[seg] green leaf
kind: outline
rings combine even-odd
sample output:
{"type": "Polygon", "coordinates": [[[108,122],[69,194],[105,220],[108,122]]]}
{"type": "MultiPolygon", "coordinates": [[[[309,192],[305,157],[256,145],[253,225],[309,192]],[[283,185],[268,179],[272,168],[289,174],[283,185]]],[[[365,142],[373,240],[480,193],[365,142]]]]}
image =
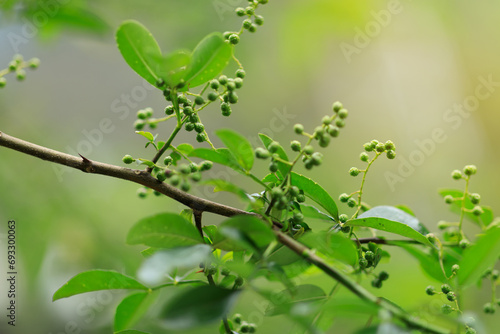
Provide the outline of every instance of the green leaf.
{"type": "Polygon", "coordinates": [[[277,263],[275,264],[283,266],[288,265],[294,263],[303,259],[302,257],[291,250],[287,247],[283,245],[278,245],[271,253],[268,258],[267,257],[268,262],[277,263]]]}
{"type": "Polygon", "coordinates": [[[122,331],[135,325],[139,321],[156,299],[158,293],[142,292],[138,292],[130,295],[124,298],[117,307],[115,315],[114,324],[114,331],[117,332],[122,331]]]}
{"type": "Polygon", "coordinates": [[[166,84],[170,87],[174,87],[178,85],[187,73],[187,68],[190,63],[191,57],[189,51],[182,50],[178,50],[171,53],[165,56],[155,54],[150,56],[153,61],[154,66],[153,71],[159,78],[163,79],[166,84]]]}
{"type": "Polygon", "coordinates": [[[222,129],[215,132],[215,133],[229,150],[238,163],[247,171],[251,169],[253,165],[254,159],[254,154],[253,149],[249,141],[243,136],[230,129],[222,129]]]}
{"type": "Polygon", "coordinates": [[[464,251],[462,260],[459,262],[460,268],[458,275],[458,280],[460,285],[468,285],[477,282],[482,276],[486,269],[493,267],[498,260],[500,252],[500,228],[496,227],[487,230],[485,234],[478,239],[474,245],[464,251]]]}
{"type": "Polygon", "coordinates": [[[163,325],[168,328],[174,330],[183,330],[203,325],[212,322],[219,321],[223,316],[227,314],[235,302],[238,295],[238,291],[225,289],[215,286],[202,286],[186,289],[172,298],[167,304],[161,313],[160,318],[163,325]]]}
{"type": "Polygon", "coordinates": [[[325,209],[334,219],[338,220],[338,209],[335,202],[332,198],[319,184],[315,182],[311,179],[299,174],[292,172],[291,175],[291,184],[296,186],[300,189],[304,191],[305,195],[314,201],[325,209]]]}
{"type": "Polygon", "coordinates": [[[305,217],[315,219],[319,219],[323,221],[331,223],[331,222],[335,220],[330,216],[320,211],[315,207],[310,205],[304,204],[300,204],[300,209],[302,213],[305,217]]]}
{"type": "Polygon", "coordinates": [[[419,262],[420,266],[425,273],[432,278],[439,282],[444,282],[448,279],[444,275],[439,263],[439,258],[435,252],[431,253],[424,251],[418,247],[414,245],[410,245],[406,243],[402,242],[392,242],[390,243],[400,247],[405,250],[411,255],[419,262]]]}
{"type": "Polygon", "coordinates": [[[220,179],[210,179],[212,180],[207,180],[200,182],[201,184],[214,186],[214,192],[217,192],[224,191],[232,193],[238,196],[239,198],[245,202],[247,202],[251,201],[251,199],[245,191],[234,184],[230,182],[220,179]]]}
{"type": "Polygon", "coordinates": [[[389,232],[403,236],[412,239],[428,246],[434,246],[428,241],[426,237],[413,229],[406,224],[390,220],[383,218],[372,217],[370,218],[360,218],[348,221],[346,224],[350,226],[359,226],[368,227],[383,231],[389,232]]]}
{"type": "Polygon", "coordinates": [[[154,136],[150,132],[142,131],[136,131],[134,132],[143,136],[151,142],[155,141],[154,140],[154,136]]]}
{"type": "MultiPolygon", "coordinates": [[[[474,215],[472,212],[465,212],[465,216],[470,220],[478,224],[482,223],[485,226],[487,226],[493,221],[494,217],[493,213],[490,207],[486,206],[481,206],[484,212],[479,216],[474,215]]],[[[459,190],[451,189],[440,189],[439,193],[443,198],[448,195],[450,195],[455,198],[459,198],[463,196],[463,192],[459,190]]],[[[451,211],[459,215],[461,210],[462,201],[455,201],[449,205],[451,211]]],[[[465,209],[470,210],[476,206],[470,201],[470,198],[466,198],[465,205],[465,209]]]]}
{"type": "Polygon", "coordinates": [[[304,244],[311,248],[315,249],[327,256],[341,261],[352,266],[356,265],[358,261],[358,252],[354,242],[338,233],[330,232],[325,232],[320,232],[312,233],[307,233],[299,240],[304,244]]]}
{"type": "MultiPolygon", "coordinates": [[[[291,166],[282,162],[278,162],[278,168],[280,180],[283,180],[284,176],[288,175],[289,172],[291,168],[291,166]]],[[[267,149],[269,146],[274,140],[265,134],[259,133],[259,137],[262,142],[267,149]]],[[[279,147],[276,153],[277,153],[280,158],[285,161],[289,161],[289,160],[286,153],[283,149],[282,147],[279,147]]]]}
{"type": "Polygon", "coordinates": [[[223,39],[222,33],[212,33],[205,37],[196,47],[192,53],[191,61],[185,77],[185,80],[189,87],[195,87],[203,84],[214,78],[216,76],[226,67],[233,54],[233,47],[223,39]]]}
{"type": "Polygon", "coordinates": [[[179,247],[159,250],[144,260],[140,268],[137,275],[140,280],[151,286],[157,285],[163,282],[168,275],[171,275],[181,270],[190,270],[197,266],[201,263],[205,261],[210,257],[212,250],[210,246],[205,244],[199,244],[189,247],[179,247]]]}
{"type": "Polygon", "coordinates": [[[193,210],[191,209],[185,209],[181,211],[179,215],[184,218],[189,222],[192,224],[193,222],[193,210]]]}
{"type": "Polygon", "coordinates": [[[132,20],[124,21],[116,32],[116,40],[120,51],[127,64],[138,74],[155,87],[159,78],[155,70],[159,67],[157,58],[158,60],[162,58],[160,47],[150,32],[139,22],[132,20]]]}
{"type": "Polygon", "coordinates": [[[286,289],[276,294],[272,294],[273,298],[270,300],[274,305],[269,308],[266,312],[266,315],[272,316],[290,312],[293,308],[298,306],[297,304],[302,304],[300,307],[302,308],[313,305],[317,307],[319,303],[324,302],[327,298],[325,292],[318,286],[310,284],[298,285],[292,289],[286,289]]]}
{"type": "Polygon", "coordinates": [[[54,293],[53,297],[53,301],[63,298],[65,298],[82,293],[103,290],[122,289],[127,289],[148,290],[148,288],[134,279],[130,277],[114,271],[100,270],[91,270],[89,271],[83,272],[73,277],[54,293]]]}
{"type": "Polygon", "coordinates": [[[136,158],[136,163],[139,165],[143,164],[149,166],[149,167],[153,167],[156,165],[151,161],[146,159],[138,158],[137,160],[136,158]]]}
{"type": "Polygon", "coordinates": [[[185,155],[189,155],[193,150],[194,149],[193,146],[187,143],[183,143],[177,146],[177,150],[181,152],[185,155]]]}
{"type": "Polygon", "coordinates": [[[206,236],[213,242],[214,239],[217,232],[217,226],[215,225],[206,225],[205,227],[204,225],[202,229],[206,236]]]}
{"type": "Polygon", "coordinates": [[[390,206],[378,206],[369,210],[358,216],[358,218],[376,218],[374,217],[383,218],[402,223],[410,227],[416,231],[423,235],[428,235],[429,231],[415,216],[408,213],[398,208],[390,206]]]}
{"type": "Polygon", "coordinates": [[[151,333],[135,330],[126,330],[122,331],[116,332],[113,334],[149,334],[151,333]]]}
{"type": "Polygon", "coordinates": [[[127,243],[132,245],[139,244],[143,244],[150,247],[165,248],[171,248],[194,245],[204,242],[197,230],[189,221],[177,214],[171,213],[163,213],[157,215],[148,217],[141,220],[132,227],[127,236],[127,243]]]}
{"type": "Polygon", "coordinates": [[[196,157],[214,162],[223,165],[227,166],[241,173],[241,168],[231,155],[226,154],[223,149],[219,149],[215,150],[204,148],[197,148],[192,151],[189,155],[191,157],[196,157]]]}
{"type": "Polygon", "coordinates": [[[265,223],[256,217],[245,215],[239,215],[226,220],[220,224],[214,242],[214,247],[229,251],[234,250],[254,250],[254,251],[266,246],[274,240],[275,240],[275,236],[270,226],[265,223]]]}
{"type": "Polygon", "coordinates": [[[346,297],[339,296],[334,298],[330,298],[325,304],[323,308],[324,311],[329,313],[338,315],[344,317],[354,317],[359,318],[361,314],[371,315],[376,317],[380,309],[380,307],[374,303],[368,302],[358,298],[346,297]]]}

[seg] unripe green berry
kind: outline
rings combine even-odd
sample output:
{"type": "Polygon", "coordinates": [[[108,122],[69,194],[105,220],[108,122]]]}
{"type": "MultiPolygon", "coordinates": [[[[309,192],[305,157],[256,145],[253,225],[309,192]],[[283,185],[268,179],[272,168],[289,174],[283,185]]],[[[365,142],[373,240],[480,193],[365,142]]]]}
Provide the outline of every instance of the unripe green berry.
{"type": "Polygon", "coordinates": [[[295,140],[291,142],[291,149],[296,152],[299,152],[301,149],[301,143],[298,141],[295,140]]]}
{"type": "Polygon", "coordinates": [[[275,141],[274,141],[270,143],[268,147],[269,152],[274,153],[276,153],[279,149],[281,147],[279,143],[275,141]]]}
{"type": "Polygon", "coordinates": [[[378,143],[375,148],[376,151],[381,153],[385,151],[385,145],[382,143],[378,143]]]}
{"type": "Polygon", "coordinates": [[[242,320],[242,315],[237,313],[233,315],[232,320],[233,322],[237,324],[241,324],[242,320]]]}
{"type": "Polygon", "coordinates": [[[139,188],[137,191],[137,195],[141,198],[145,198],[147,195],[147,189],[143,188],[139,188]]]}
{"type": "Polygon", "coordinates": [[[497,270],[492,270],[491,273],[491,279],[494,281],[498,279],[500,275],[499,271],[497,270]]]}
{"type": "Polygon", "coordinates": [[[189,132],[193,131],[195,127],[196,126],[192,123],[185,123],[185,130],[189,132]]]}
{"type": "Polygon", "coordinates": [[[148,117],[146,112],[143,110],[139,110],[137,113],[137,117],[140,119],[146,119],[148,117]]]}
{"type": "Polygon", "coordinates": [[[174,112],[174,107],[171,105],[170,105],[166,107],[165,110],[165,114],[168,115],[172,115],[174,112]]]}
{"type": "Polygon", "coordinates": [[[359,265],[361,269],[362,267],[362,269],[367,267],[368,265],[368,261],[364,258],[360,258],[359,261],[359,265]]]}
{"type": "MultiPolygon", "coordinates": [[[[236,104],[238,101],[238,96],[236,92],[232,91],[231,90],[228,94],[228,102],[232,104],[236,104]]],[[[228,83],[228,88],[230,84],[231,83],[228,83]]],[[[234,83],[233,84],[234,86],[234,83]]]]}
{"type": "Polygon", "coordinates": [[[305,202],[306,198],[304,194],[299,194],[296,196],[297,202],[301,203],[305,202]]]}
{"type": "Polygon", "coordinates": [[[242,87],[243,85],[243,80],[242,78],[238,78],[238,77],[234,79],[234,81],[236,89],[238,89],[242,87]]]}
{"type": "Polygon", "coordinates": [[[16,71],[16,76],[17,80],[22,81],[25,79],[26,75],[26,71],[24,69],[20,69],[16,71]]]}
{"type": "Polygon", "coordinates": [[[208,100],[213,102],[213,101],[217,100],[218,95],[216,95],[218,94],[214,92],[210,92],[207,96],[208,100]]]}
{"type": "Polygon", "coordinates": [[[348,114],[348,110],[343,108],[338,111],[338,115],[340,119],[344,119],[347,118],[348,114]]]}
{"type": "Polygon", "coordinates": [[[365,151],[369,152],[373,151],[373,148],[371,142],[367,143],[366,142],[363,146],[365,150],[365,151]]]}
{"type": "Polygon", "coordinates": [[[122,159],[122,161],[126,164],[130,164],[136,160],[131,156],[129,155],[125,155],[122,159]]]}
{"type": "Polygon", "coordinates": [[[201,105],[205,103],[205,100],[202,98],[204,97],[198,96],[194,99],[196,100],[194,101],[196,105],[201,105]]]}
{"type": "Polygon", "coordinates": [[[381,271],[378,276],[381,281],[384,281],[388,279],[389,278],[389,274],[385,271],[381,271]]]}
{"type": "Polygon", "coordinates": [[[385,146],[386,150],[395,150],[396,148],[394,143],[390,140],[388,140],[387,142],[386,140],[385,146]]]}
{"type": "Polygon", "coordinates": [[[215,90],[217,90],[219,88],[220,84],[218,80],[216,79],[214,79],[210,81],[210,87],[215,90]]]}
{"type": "Polygon", "coordinates": [[[309,145],[305,146],[303,151],[304,151],[305,154],[310,155],[314,153],[314,149],[313,146],[309,145]]]}
{"type": "Polygon", "coordinates": [[[213,164],[211,161],[203,161],[200,166],[200,171],[204,171],[209,170],[212,168],[213,164]]]}
{"type": "Polygon", "coordinates": [[[461,171],[457,170],[454,170],[451,175],[452,175],[452,178],[456,180],[458,180],[462,178],[462,174],[461,171]]]}
{"type": "Polygon", "coordinates": [[[386,153],[387,158],[393,160],[391,159],[395,159],[396,155],[396,152],[393,150],[388,150],[386,153]]]}
{"type": "Polygon", "coordinates": [[[198,133],[202,133],[205,129],[203,124],[201,123],[195,123],[194,126],[195,131],[198,133]]]}
{"type": "Polygon", "coordinates": [[[253,24],[248,28],[249,33],[250,32],[253,33],[257,31],[257,25],[253,24]]]}
{"type": "Polygon", "coordinates": [[[40,63],[40,59],[38,58],[32,58],[29,62],[29,67],[33,69],[35,69],[39,67],[40,63]]]}
{"type": "Polygon", "coordinates": [[[143,129],[146,123],[142,120],[139,119],[134,122],[134,127],[136,130],[140,130],[143,129]]]}
{"type": "Polygon", "coordinates": [[[4,77],[0,77],[0,88],[2,88],[6,86],[7,81],[4,77]]]}
{"type": "Polygon", "coordinates": [[[301,124],[295,124],[294,127],[294,132],[298,134],[302,134],[304,131],[304,126],[301,124]]]}
{"type": "Polygon", "coordinates": [[[347,205],[352,208],[356,206],[357,203],[355,199],[351,198],[349,198],[347,202],[347,205]]]}
{"type": "Polygon", "coordinates": [[[241,333],[248,333],[250,332],[250,328],[248,324],[242,324],[242,326],[240,328],[241,333]]]}
{"type": "Polygon", "coordinates": [[[227,84],[228,80],[227,76],[225,75],[221,75],[218,80],[221,85],[225,86],[227,84]]]}
{"type": "Polygon", "coordinates": [[[242,277],[238,276],[235,280],[234,284],[236,285],[234,286],[242,286],[244,282],[244,279],[242,277]]]}
{"type": "Polygon", "coordinates": [[[340,202],[346,203],[349,200],[350,196],[346,193],[342,193],[339,197],[340,202]]]}
{"type": "Polygon", "coordinates": [[[245,70],[240,68],[241,69],[236,70],[235,74],[237,78],[241,78],[241,79],[245,78],[246,74],[245,70]]]}
{"type": "Polygon", "coordinates": [[[173,162],[173,158],[170,156],[168,156],[164,158],[164,164],[167,165],[167,166],[173,162]]]}
{"type": "Polygon", "coordinates": [[[434,243],[436,240],[436,236],[432,233],[428,233],[426,236],[427,239],[432,243],[434,243]]]}
{"type": "Polygon", "coordinates": [[[147,118],[149,118],[153,116],[153,109],[149,107],[145,108],[143,111],[145,114],[147,118]]]}
{"type": "Polygon", "coordinates": [[[371,141],[371,145],[374,150],[376,147],[380,142],[377,140],[375,139],[371,141]]]}
{"type": "Polygon", "coordinates": [[[355,176],[359,175],[360,172],[358,168],[354,167],[352,167],[349,171],[349,173],[350,175],[355,177],[355,176]]]}
{"type": "Polygon", "coordinates": [[[200,167],[195,163],[191,163],[189,164],[190,172],[193,173],[198,171],[200,167]]]}
{"type": "Polygon", "coordinates": [[[480,194],[476,193],[472,193],[471,195],[470,193],[470,199],[473,204],[479,204],[481,198],[480,194]]]}
{"type": "Polygon", "coordinates": [[[179,175],[176,174],[171,176],[170,181],[171,185],[176,186],[178,186],[179,185],[181,180],[179,176],[179,175]]]}
{"type": "Polygon", "coordinates": [[[156,178],[159,179],[157,180],[161,182],[165,181],[165,180],[167,177],[163,171],[159,171],[156,176],[156,178]]]}
{"type": "Polygon", "coordinates": [[[240,40],[240,37],[236,34],[231,34],[228,39],[231,44],[234,45],[238,44],[240,40]]]}
{"type": "Polygon", "coordinates": [[[483,307],[483,309],[484,313],[489,314],[494,314],[495,312],[495,307],[494,305],[490,303],[486,303],[483,307]]]}
{"type": "Polygon", "coordinates": [[[324,116],[322,119],[322,124],[327,125],[329,125],[332,121],[331,117],[327,116],[324,116]]]}
{"type": "Polygon", "coordinates": [[[243,28],[245,29],[249,29],[252,25],[252,21],[249,19],[245,19],[242,24],[243,28]]]}
{"type": "Polygon", "coordinates": [[[371,251],[367,251],[366,253],[365,251],[364,258],[369,261],[373,261],[374,257],[375,259],[375,254],[371,251]]]}
{"type": "Polygon", "coordinates": [[[453,308],[449,305],[447,304],[443,304],[441,307],[441,312],[444,314],[451,314],[449,313],[453,312],[453,308]]]}
{"type": "Polygon", "coordinates": [[[441,291],[445,294],[449,294],[447,293],[452,292],[452,290],[451,286],[447,284],[443,284],[441,287],[441,291]]]}
{"type": "Polygon", "coordinates": [[[450,195],[446,195],[444,198],[445,203],[450,204],[452,204],[454,201],[454,197],[450,195]]]}
{"type": "Polygon", "coordinates": [[[150,128],[150,129],[154,129],[157,128],[157,123],[156,122],[154,123],[148,123],[148,124],[150,128]]]}
{"type": "Polygon", "coordinates": [[[348,219],[349,218],[347,214],[341,214],[340,216],[339,214],[339,218],[338,216],[340,222],[345,223],[348,219]]]}
{"type": "Polygon", "coordinates": [[[456,300],[456,296],[454,292],[449,292],[446,294],[446,298],[451,302],[455,301],[456,300]]]}
{"type": "Polygon", "coordinates": [[[268,2],[268,0],[259,0],[257,1],[261,4],[267,4],[268,2]]]}
{"type": "Polygon", "coordinates": [[[264,18],[262,16],[258,15],[256,15],[254,19],[255,24],[260,25],[258,26],[262,26],[264,23],[264,18]]]}
{"type": "Polygon", "coordinates": [[[188,192],[189,191],[191,187],[190,183],[186,182],[183,182],[181,185],[181,190],[185,192],[188,192]]]}
{"type": "Polygon", "coordinates": [[[337,101],[333,103],[332,108],[335,113],[338,113],[343,107],[342,103],[338,101],[337,101]]]}
{"type": "Polygon", "coordinates": [[[459,271],[460,267],[458,264],[454,264],[451,269],[453,273],[457,273],[459,271]]]}
{"type": "Polygon", "coordinates": [[[335,125],[339,128],[343,128],[345,126],[345,122],[344,120],[339,118],[340,119],[336,119],[335,121],[335,125]]]}
{"type": "Polygon", "coordinates": [[[260,147],[256,149],[255,152],[256,157],[260,159],[266,159],[270,157],[270,152],[263,148],[261,148],[260,147]]]}
{"type": "Polygon", "coordinates": [[[239,16],[245,16],[246,14],[245,9],[241,7],[239,7],[235,9],[236,14],[239,16]]]}
{"type": "Polygon", "coordinates": [[[10,71],[15,71],[18,65],[19,64],[15,61],[11,61],[10,63],[9,61],[8,67],[10,71]]]}
{"type": "Polygon", "coordinates": [[[179,171],[183,174],[187,174],[186,175],[191,173],[191,169],[189,165],[185,164],[183,164],[179,167],[179,171]]]}
{"type": "Polygon", "coordinates": [[[327,131],[330,135],[332,137],[338,137],[339,133],[340,133],[340,129],[336,126],[329,125],[327,129],[327,131]]]}
{"type": "Polygon", "coordinates": [[[477,206],[476,206],[472,209],[472,213],[476,216],[479,216],[483,214],[484,212],[482,208],[483,207],[477,206]]]}
{"type": "Polygon", "coordinates": [[[311,161],[314,165],[318,166],[322,163],[323,159],[323,155],[319,152],[316,152],[311,155],[311,161]]]}
{"type": "Polygon", "coordinates": [[[431,296],[436,294],[437,293],[434,287],[435,286],[428,286],[426,289],[426,294],[431,296]]]}
{"type": "Polygon", "coordinates": [[[250,6],[249,6],[245,8],[245,13],[248,15],[253,15],[254,13],[254,7],[250,6]]]}
{"type": "Polygon", "coordinates": [[[278,164],[273,161],[273,162],[270,163],[269,168],[269,169],[272,173],[277,172],[278,168],[278,164]]]}
{"type": "Polygon", "coordinates": [[[382,280],[375,278],[377,279],[374,279],[371,283],[371,285],[375,288],[381,288],[382,286],[382,280]]]}
{"type": "Polygon", "coordinates": [[[231,113],[231,108],[229,104],[225,102],[223,102],[221,103],[221,107],[222,115],[225,116],[229,116],[231,113]]]}
{"type": "Polygon", "coordinates": [[[302,213],[298,212],[294,212],[293,219],[296,222],[302,222],[304,219],[304,215],[302,213]]]}
{"type": "Polygon", "coordinates": [[[366,152],[362,152],[360,155],[360,160],[364,162],[368,162],[369,158],[369,156],[366,152]]]}
{"type": "Polygon", "coordinates": [[[476,166],[474,165],[466,165],[463,170],[464,174],[469,176],[472,175],[476,174],[477,170],[476,166]]]}
{"type": "Polygon", "coordinates": [[[196,137],[197,142],[201,143],[205,141],[206,141],[206,137],[204,133],[198,133],[196,137]]]}

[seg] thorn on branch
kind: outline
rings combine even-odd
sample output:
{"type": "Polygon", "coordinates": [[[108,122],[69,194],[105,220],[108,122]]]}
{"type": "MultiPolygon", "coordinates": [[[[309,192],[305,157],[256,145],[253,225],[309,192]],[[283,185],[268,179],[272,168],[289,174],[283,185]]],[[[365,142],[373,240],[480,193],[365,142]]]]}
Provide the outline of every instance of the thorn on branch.
{"type": "Polygon", "coordinates": [[[78,155],[82,158],[83,170],[84,171],[88,173],[91,173],[95,171],[92,164],[92,161],[86,158],[80,154],[78,155]]]}

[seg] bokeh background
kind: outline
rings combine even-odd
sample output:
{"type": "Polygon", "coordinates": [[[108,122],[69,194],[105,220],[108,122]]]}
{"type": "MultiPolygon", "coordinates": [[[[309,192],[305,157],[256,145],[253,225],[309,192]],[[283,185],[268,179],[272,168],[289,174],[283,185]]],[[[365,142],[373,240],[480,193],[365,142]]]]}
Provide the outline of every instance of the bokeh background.
{"type": "MultiPolygon", "coordinates": [[[[404,1],[291,0],[271,2],[259,10],[266,23],[254,34],[245,33],[235,52],[248,73],[231,118],[222,117],[215,106],[201,116],[209,133],[226,126],[237,129],[257,145],[256,134],[263,131],[284,144],[295,138],[291,126],[299,122],[312,131],[337,99],[351,112],[339,138],[324,150],[324,163],[311,174],[336,199],[340,193],[357,190],[360,180],[348,176],[350,166],[362,167],[358,157],[364,143],[373,139],[395,141],[398,155],[395,160],[380,159],[375,165],[366,183],[365,200],[372,205],[408,205],[431,231],[439,220],[456,220],[436,193],[439,188],[464,186],[451,179],[450,171],[474,163],[479,171],[472,181],[471,190],[482,194],[483,202],[498,213],[500,118],[500,3],[495,1],[404,1]]],[[[246,5],[244,0],[134,1],[128,0],[2,1],[0,16],[0,68],[6,67],[14,54],[40,58],[43,64],[20,84],[10,75],[7,86],[0,91],[0,131],[51,148],[74,154],[81,153],[91,159],[120,165],[124,154],[149,158],[152,154],[132,128],[137,110],[151,106],[160,117],[166,104],[160,92],[149,88],[124,62],[114,43],[114,32],[122,20],[133,18],[149,27],[165,52],[181,48],[192,49],[202,37],[212,31],[239,30],[241,19],[234,14],[234,8],[246,5]],[[113,129],[104,134],[98,129],[103,118],[111,120],[113,129]],[[89,145],[88,133],[93,134],[94,142],[89,145]]],[[[125,236],[130,226],[146,215],[183,208],[169,199],[151,196],[143,201],[136,196],[137,185],[99,176],[90,176],[0,147],[0,233],[5,233],[8,219],[17,220],[19,287],[17,328],[7,328],[3,314],[0,333],[110,333],[114,308],[124,294],[88,294],[51,303],[52,293],[76,273],[93,268],[112,269],[133,275],[141,262],[140,248],[125,245],[125,236]]],[[[432,283],[408,255],[393,250],[391,261],[380,266],[392,276],[379,292],[409,310],[438,309],[443,301],[425,295],[425,287],[432,283]]],[[[263,319],[258,297],[248,292],[234,309],[258,323],[260,333],[293,332],[293,322],[281,317],[263,319]]],[[[467,290],[465,309],[480,311],[489,298],[489,288],[467,290]]],[[[211,177],[227,177],[251,193],[260,190],[248,180],[216,167],[211,177]]],[[[230,196],[201,188],[193,190],[195,194],[241,207],[241,203],[230,196]]],[[[347,317],[336,322],[330,333],[351,333],[362,321],[347,317]]],[[[499,315],[485,316],[478,312],[475,316],[484,326],[484,333],[494,333],[499,315]]],[[[333,283],[319,274],[307,279],[329,290],[333,283]]],[[[154,132],[166,136],[173,124],[163,123],[154,132]]],[[[192,333],[215,333],[219,324],[192,331],[192,333]]],[[[267,163],[257,163],[255,174],[265,176],[267,163]]],[[[0,304],[4,310],[6,284],[1,284],[0,304]]],[[[155,330],[154,320],[146,320],[142,328],[155,330]]],[[[193,134],[179,138],[195,144],[193,134]]],[[[207,217],[210,224],[221,221],[216,217],[207,217]]],[[[1,234],[0,245],[5,248],[5,234],[1,234]]],[[[472,235],[479,231],[473,227],[467,230],[472,235]]],[[[4,255],[0,267],[6,268],[4,255]]]]}

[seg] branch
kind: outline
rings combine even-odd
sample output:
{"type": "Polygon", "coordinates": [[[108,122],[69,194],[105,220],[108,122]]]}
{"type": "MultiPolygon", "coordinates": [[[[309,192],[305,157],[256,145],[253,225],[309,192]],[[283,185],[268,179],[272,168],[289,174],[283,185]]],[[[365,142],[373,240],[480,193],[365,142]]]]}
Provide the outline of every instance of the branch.
{"type": "Polygon", "coordinates": [[[127,168],[90,160],[84,157],[78,157],[40,146],[8,135],[0,131],[0,145],[41,159],[80,170],[87,173],[98,174],[104,175],[137,183],[157,191],[185,205],[194,210],[209,212],[228,217],[236,215],[258,215],[235,208],[207,200],[184,192],[168,184],[159,181],[146,171],[127,168]]]}
{"type": "MultiPolygon", "coordinates": [[[[181,191],[174,187],[159,181],[146,171],[127,168],[89,160],[83,156],[77,157],[27,142],[0,132],[0,145],[38,158],[80,170],[87,173],[99,174],[134,182],[153,189],[193,209],[197,223],[201,228],[201,212],[205,211],[228,217],[236,215],[253,215],[262,218],[260,215],[231,207],[204,199],[181,191]]],[[[280,231],[280,222],[274,222],[274,232],[281,243],[327,274],[363,300],[376,304],[384,308],[412,328],[421,329],[429,333],[445,334],[449,332],[412,316],[401,309],[383,299],[380,299],[352,280],[345,274],[328,264],[310,249],[294,239],[280,231]]],[[[377,240],[369,239],[373,242],[377,240]]]]}

